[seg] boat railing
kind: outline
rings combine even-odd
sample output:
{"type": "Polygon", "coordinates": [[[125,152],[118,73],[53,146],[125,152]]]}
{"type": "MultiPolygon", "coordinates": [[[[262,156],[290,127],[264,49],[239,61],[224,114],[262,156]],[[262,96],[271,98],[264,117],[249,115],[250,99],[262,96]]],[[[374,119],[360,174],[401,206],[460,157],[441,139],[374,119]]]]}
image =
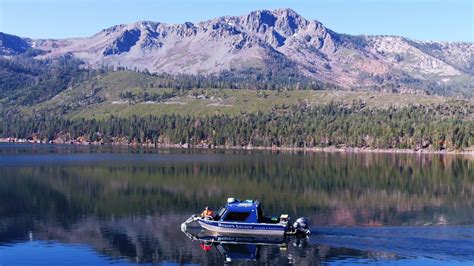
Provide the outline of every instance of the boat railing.
{"type": "Polygon", "coordinates": [[[183,232],[186,231],[187,227],[187,225],[196,221],[200,218],[201,218],[201,216],[197,214],[193,214],[195,215],[190,216],[186,221],[181,224],[181,229],[183,232]]]}

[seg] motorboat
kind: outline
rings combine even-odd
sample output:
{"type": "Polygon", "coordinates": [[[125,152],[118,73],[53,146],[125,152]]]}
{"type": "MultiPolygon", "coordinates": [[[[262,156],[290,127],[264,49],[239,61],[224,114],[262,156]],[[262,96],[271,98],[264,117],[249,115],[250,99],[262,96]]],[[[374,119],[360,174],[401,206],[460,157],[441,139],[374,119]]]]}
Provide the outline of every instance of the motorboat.
{"type": "Polygon", "coordinates": [[[220,233],[231,234],[258,235],[266,235],[279,236],[295,234],[303,234],[307,235],[310,233],[308,220],[304,218],[299,218],[291,225],[290,218],[287,214],[283,214],[278,217],[268,217],[263,214],[262,205],[259,201],[253,200],[240,200],[233,198],[229,198],[224,206],[214,213],[206,208],[204,212],[200,214],[195,214],[188,218],[181,226],[182,231],[186,231],[186,227],[191,223],[196,222],[203,228],[207,230],[220,233]]]}

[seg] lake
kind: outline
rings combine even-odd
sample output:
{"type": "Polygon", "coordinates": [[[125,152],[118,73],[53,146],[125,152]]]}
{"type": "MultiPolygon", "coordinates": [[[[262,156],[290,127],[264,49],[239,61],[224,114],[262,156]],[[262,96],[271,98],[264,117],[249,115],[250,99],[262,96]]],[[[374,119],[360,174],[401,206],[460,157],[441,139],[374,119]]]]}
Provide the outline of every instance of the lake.
{"type": "Polygon", "coordinates": [[[0,265],[75,265],[190,264],[257,263],[267,264],[370,263],[428,265],[474,264],[474,157],[449,155],[354,153],[285,153],[281,152],[127,148],[123,147],[55,145],[0,144],[0,265]],[[261,200],[267,214],[289,213],[291,217],[307,217],[311,222],[311,235],[307,238],[290,237],[273,242],[266,239],[237,239],[211,244],[191,239],[181,231],[180,224],[193,213],[201,212],[206,205],[215,210],[225,203],[228,197],[261,200]]]}

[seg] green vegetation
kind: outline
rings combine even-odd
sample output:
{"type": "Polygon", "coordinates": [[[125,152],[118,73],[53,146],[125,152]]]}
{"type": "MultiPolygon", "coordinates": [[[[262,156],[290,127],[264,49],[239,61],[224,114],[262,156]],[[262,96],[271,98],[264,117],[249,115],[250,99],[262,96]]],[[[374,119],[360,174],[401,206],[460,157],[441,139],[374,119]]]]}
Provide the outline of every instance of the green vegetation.
{"type": "Polygon", "coordinates": [[[474,147],[473,108],[472,101],[429,95],[400,94],[362,91],[341,91],[303,78],[297,79],[298,73],[289,73],[289,77],[273,77],[272,70],[268,69],[268,73],[230,73],[209,77],[186,75],[155,75],[105,67],[96,70],[86,69],[74,58],[66,56],[56,59],[35,60],[24,56],[16,60],[1,59],[0,78],[5,85],[0,89],[1,97],[0,137],[35,138],[48,141],[60,138],[65,141],[76,140],[96,142],[134,142],[154,144],[187,144],[209,146],[235,146],[320,147],[362,147],[390,149],[398,148],[403,149],[462,150],[474,147]]]}
{"type": "Polygon", "coordinates": [[[120,118],[112,116],[107,119],[67,119],[51,117],[19,118],[1,124],[0,135],[25,138],[35,135],[40,139],[51,140],[60,134],[72,140],[82,137],[89,141],[111,142],[119,138],[142,143],[165,144],[185,143],[209,146],[253,146],[304,147],[308,148],[333,146],[340,147],[364,147],[390,149],[415,149],[428,148],[436,150],[445,149],[454,150],[465,149],[474,146],[474,122],[468,119],[468,115],[472,114],[472,110],[467,108],[453,108],[441,105],[435,107],[415,106],[400,108],[376,109],[366,108],[365,104],[361,103],[357,106],[346,107],[336,104],[330,104],[316,107],[300,106],[275,106],[271,112],[243,113],[236,116],[222,114],[205,116],[194,116],[168,115],[120,118]]]}
{"type": "MultiPolygon", "coordinates": [[[[314,215],[327,211],[337,216],[337,210],[347,210],[359,225],[374,219],[386,224],[399,225],[408,221],[412,224],[431,222],[442,214],[451,213],[449,223],[463,222],[470,219],[470,211],[474,204],[473,191],[465,188],[468,184],[472,184],[474,176],[473,161],[464,157],[431,155],[427,156],[356,154],[319,154],[312,156],[298,156],[282,154],[256,153],[248,157],[237,154],[220,154],[226,159],[214,161],[214,154],[206,151],[190,151],[182,152],[166,150],[159,154],[155,151],[134,149],[133,155],[146,154],[148,159],[128,160],[128,155],[116,160],[101,159],[99,164],[89,161],[71,161],[79,151],[72,147],[66,147],[63,154],[52,155],[70,157],[68,166],[47,162],[41,167],[29,166],[0,168],[0,175],[4,177],[0,187],[0,193],[5,201],[0,211],[3,217],[33,214],[37,217],[45,213],[66,223],[72,223],[85,215],[94,214],[103,217],[115,217],[155,213],[164,214],[176,212],[189,213],[208,205],[212,208],[217,208],[231,195],[242,198],[255,198],[264,202],[266,210],[271,213],[289,212],[293,215],[314,215]],[[156,161],[173,154],[172,158],[195,158],[195,160],[156,161]]],[[[86,153],[90,155],[114,152],[107,147],[104,152],[96,147],[86,153]]],[[[313,219],[314,223],[325,224],[325,220],[313,219]]]]}
{"type": "Polygon", "coordinates": [[[21,106],[34,104],[49,99],[65,89],[69,86],[73,86],[78,83],[86,79],[86,72],[80,69],[81,61],[77,60],[70,56],[64,56],[56,59],[36,60],[23,56],[11,60],[0,57],[0,103],[3,105],[10,105],[21,106]]]}
{"type": "Polygon", "coordinates": [[[460,101],[455,102],[449,98],[435,96],[354,91],[326,90],[298,90],[291,88],[272,90],[231,89],[213,88],[173,88],[171,80],[142,73],[127,71],[120,71],[94,75],[91,79],[79,84],[72,89],[65,90],[49,100],[20,109],[28,115],[40,113],[55,114],[70,118],[105,119],[112,115],[122,117],[172,114],[187,115],[210,115],[221,114],[238,115],[242,112],[254,113],[259,112],[269,112],[276,106],[286,106],[299,105],[320,106],[332,103],[339,103],[345,106],[350,106],[355,102],[364,102],[368,107],[377,108],[402,107],[416,104],[429,105],[448,104],[452,106],[460,104],[465,106],[466,102],[460,101]]]}

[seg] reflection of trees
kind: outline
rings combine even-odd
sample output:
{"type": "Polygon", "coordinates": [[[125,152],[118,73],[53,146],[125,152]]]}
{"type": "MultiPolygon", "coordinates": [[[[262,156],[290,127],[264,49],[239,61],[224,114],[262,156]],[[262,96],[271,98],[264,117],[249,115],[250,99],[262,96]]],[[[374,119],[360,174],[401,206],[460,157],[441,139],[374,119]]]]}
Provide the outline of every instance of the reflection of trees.
{"type": "MultiPolygon", "coordinates": [[[[194,155],[186,154],[177,156],[172,160],[123,160],[83,164],[79,163],[61,166],[56,163],[46,163],[38,166],[0,167],[0,239],[2,243],[17,239],[26,239],[30,230],[34,232],[35,238],[57,240],[69,243],[85,243],[114,258],[135,258],[140,261],[168,261],[208,263],[221,263],[222,258],[204,255],[194,244],[183,237],[177,226],[189,213],[197,211],[206,205],[216,208],[229,196],[260,199],[265,203],[265,211],[278,214],[289,210],[291,215],[310,216],[315,225],[367,225],[444,223],[472,223],[472,210],[474,203],[474,161],[460,157],[435,155],[335,154],[298,155],[258,153],[249,156],[238,154],[218,155],[205,152],[194,155]]],[[[313,263],[338,254],[355,252],[354,256],[373,256],[356,250],[327,249],[323,246],[312,247],[293,251],[313,263]]],[[[280,262],[286,258],[273,256],[278,249],[266,248],[261,252],[261,257],[280,262]]]]}
{"type": "MultiPolygon", "coordinates": [[[[198,241],[192,241],[184,235],[176,225],[181,223],[185,216],[168,214],[161,216],[157,215],[106,220],[88,219],[83,220],[75,226],[66,229],[60,226],[50,225],[39,225],[34,238],[45,240],[53,240],[71,244],[85,244],[93,247],[99,252],[113,259],[123,259],[135,262],[145,263],[166,261],[179,263],[222,264],[225,259],[215,249],[208,253],[200,249],[198,241]]],[[[350,256],[360,258],[374,259],[391,256],[395,259],[399,257],[389,253],[370,251],[363,251],[355,249],[330,247],[320,244],[311,244],[304,240],[299,240],[291,238],[286,250],[281,250],[279,246],[261,246],[258,254],[259,260],[268,264],[287,264],[289,256],[297,264],[305,263],[312,264],[328,260],[350,256]]]]}
{"type": "Polygon", "coordinates": [[[472,187],[474,176],[473,161],[453,156],[426,156],[371,154],[319,154],[312,156],[284,155],[271,155],[259,153],[252,156],[226,155],[225,161],[171,162],[109,162],[104,164],[66,167],[54,166],[11,168],[0,168],[3,179],[0,188],[5,204],[0,205],[0,212],[5,216],[15,216],[27,213],[42,219],[58,219],[66,225],[85,215],[116,216],[162,212],[177,212],[186,213],[197,211],[206,204],[216,208],[229,196],[260,199],[264,202],[267,211],[276,213],[288,211],[294,214],[314,215],[317,220],[329,223],[352,224],[402,223],[400,219],[409,220],[413,223],[431,221],[444,214],[450,219],[464,221],[470,217],[460,217],[459,209],[472,207],[474,202],[472,187]]]}
{"type": "Polygon", "coordinates": [[[51,224],[40,224],[36,230],[35,238],[45,240],[53,240],[73,244],[86,244],[93,247],[100,253],[114,259],[124,259],[136,262],[157,262],[168,261],[185,263],[191,261],[202,264],[213,263],[221,263],[218,257],[209,257],[199,249],[195,242],[191,242],[180,230],[178,225],[181,223],[184,217],[173,215],[154,215],[129,218],[111,219],[103,220],[90,218],[82,220],[74,226],[70,228],[65,228],[51,224]]]}

